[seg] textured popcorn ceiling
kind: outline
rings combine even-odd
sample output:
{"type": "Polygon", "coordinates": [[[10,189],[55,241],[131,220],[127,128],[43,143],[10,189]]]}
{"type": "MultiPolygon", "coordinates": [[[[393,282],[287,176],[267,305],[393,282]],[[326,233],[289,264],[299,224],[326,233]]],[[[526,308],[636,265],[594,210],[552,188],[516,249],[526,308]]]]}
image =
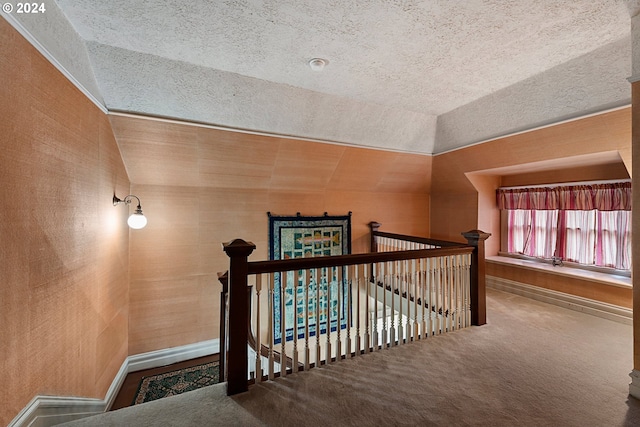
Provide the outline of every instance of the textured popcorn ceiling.
{"type": "Polygon", "coordinates": [[[630,14],[633,10],[634,0],[434,0],[318,1],[280,0],[196,1],[166,0],[56,0],[63,13],[85,43],[101,95],[109,109],[177,117],[226,126],[409,151],[431,153],[453,148],[505,133],[630,102],[628,78],[631,74],[630,14]],[[313,57],[324,57],[330,62],[323,72],[313,72],[306,63],[313,57]],[[501,124],[501,116],[484,117],[484,111],[518,111],[501,124]],[[517,107],[511,110],[509,100],[517,98],[517,107]],[[528,92],[535,102],[527,107],[528,92]]]}

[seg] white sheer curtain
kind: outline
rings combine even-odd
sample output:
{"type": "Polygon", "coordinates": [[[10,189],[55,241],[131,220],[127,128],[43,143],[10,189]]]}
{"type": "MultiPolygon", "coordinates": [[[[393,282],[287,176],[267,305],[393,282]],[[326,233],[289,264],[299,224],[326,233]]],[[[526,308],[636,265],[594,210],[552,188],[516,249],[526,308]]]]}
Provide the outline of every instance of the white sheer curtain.
{"type": "Polygon", "coordinates": [[[521,254],[533,257],[548,259],[556,256],[568,261],[584,264],[627,270],[631,268],[631,211],[537,210],[508,210],[508,252],[521,254]]]}
{"type": "Polygon", "coordinates": [[[551,258],[554,254],[556,244],[557,232],[558,210],[509,210],[509,223],[508,252],[518,253],[534,257],[545,258],[551,258]]]}
{"type": "Polygon", "coordinates": [[[598,211],[597,215],[598,221],[595,260],[596,265],[621,269],[631,269],[631,216],[629,211],[598,211]]]}
{"type": "Polygon", "coordinates": [[[562,211],[565,216],[566,223],[565,233],[566,233],[564,253],[563,259],[582,264],[595,264],[596,221],[596,211],[579,211],[573,210],[571,211],[562,211]]]}

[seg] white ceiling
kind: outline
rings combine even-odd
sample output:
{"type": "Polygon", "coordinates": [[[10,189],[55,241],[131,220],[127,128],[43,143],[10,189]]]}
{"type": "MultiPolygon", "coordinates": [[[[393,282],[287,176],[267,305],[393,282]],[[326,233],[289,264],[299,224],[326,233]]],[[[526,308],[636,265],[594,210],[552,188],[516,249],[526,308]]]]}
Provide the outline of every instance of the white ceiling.
{"type": "MultiPolygon", "coordinates": [[[[630,10],[624,0],[368,0],[341,1],[259,0],[194,1],[168,0],[55,0],[63,14],[47,16],[49,27],[71,25],[84,45],[99,94],[108,109],[180,118],[223,126],[407,151],[429,153],[440,152],[507,133],[626,104],[630,102],[630,85],[625,79],[631,75],[630,10]],[[322,72],[313,72],[306,63],[315,56],[330,61],[322,72]]],[[[46,37],[60,37],[54,29],[47,32],[21,16],[17,18],[47,46],[46,37]]]]}

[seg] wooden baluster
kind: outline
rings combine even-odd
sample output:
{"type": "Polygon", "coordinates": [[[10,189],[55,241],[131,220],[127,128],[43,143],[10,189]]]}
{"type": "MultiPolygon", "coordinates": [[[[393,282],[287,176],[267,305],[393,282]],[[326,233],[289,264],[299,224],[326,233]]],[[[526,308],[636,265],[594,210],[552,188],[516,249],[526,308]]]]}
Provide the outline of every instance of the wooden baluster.
{"type": "Polygon", "coordinates": [[[433,258],[427,258],[425,263],[424,282],[424,303],[427,316],[426,321],[425,338],[431,336],[433,331],[432,322],[432,295],[433,279],[432,275],[433,263],[433,258]]]}
{"type": "Polygon", "coordinates": [[[304,370],[307,371],[310,369],[310,363],[309,332],[309,311],[310,299],[309,290],[311,282],[311,270],[305,270],[304,279],[305,288],[304,291],[304,314],[305,318],[304,333],[305,338],[304,361],[304,370]]]}
{"type": "Polygon", "coordinates": [[[459,329],[458,320],[458,315],[459,297],[458,274],[458,268],[457,255],[452,255],[452,264],[453,286],[453,312],[452,319],[453,325],[452,329],[455,330],[459,329]]]}
{"type": "Polygon", "coordinates": [[[318,267],[314,271],[314,276],[316,291],[316,296],[315,307],[316,311],[315,320],[316,347],[316,361],[315,366],[320,368],[321,364],[321,343],[320,339],[321,333],[321,316],[320,318],[321,310],[321,288],[322,282],[321,271],[318,267]]]}
{"type": "Polygon", "coordinates": [[[451,319],[452,286],[451,269],[451,257],[449,256],[444,257],[445,267],[445,278],[446,318],[446,325],[445,330],[450,332],[452,328],[451,319]]]}
{"type": "Polygon", "coordinates": [[[452,256],[452,260],[453,288],[453,314],[452,318],[453,324],[453,330],[459,329],[458,319],[459,307],[459,288],[458,255],[452,256]]]}
{"type": "Polygon", "coordinates": [[[452,292],[452,307],[451,312],[452,332],[458,329],[457,321],[458,305],[458,286],[457,263],[457,256],[452,254],[451,258],[452,292]]]}
{"type": "Polygon", "coordinates": [[[404,290],[403,292],[406,296],[405,300],[402,302],[405,303],[405,321],[404,328],[405,334],[403,337],[404,343],[408,343],[413,339],[411,339],[413,334],[410,321],[411,317],[411,309],[410,305],[411,297],[411,284],[412,282],[410,276],[410,260],[403,260],[403,266],[404,270],[403,277],[403,286],[404,290]]]}
{"type": "Polygon", "coordinates": [[[401,322],[404,316],[404,332],[401,336],[403,343],[407,343],[411,341],[412,330],[410,326],[410,301],[411,297],[410,286],[411,281],[410,278],[410,260],[403,260],[402,263],[403,272],[402,276],[403,284],[403,294],[407,297],[401,300],[404,306],[404,310],[405,316],[400,315],[401,322]]]}
{"type": "Polygon", "coordinates": [[[398,274],[398,261],[391,261],[391,294],[390,315],[390,334],[389,347],[395,346],[396,342],[396,334],[397,330],[396,326],[395,305],[396,298],[395,293],[397,288],[399,293],[398,274]]]}
{"type": "Polygon", "coordinates": [[[444,256],[442,259],[442,308],[443,312],[442,317],[442,334],[448,330],[448,319],[449,321],[447,314],[449,309],[448,304],[448,257],[444,256]]]}
{"type": "Polygon", "coordinates": [[[326,307],[326,321],[327,325],[326,336],[326,349],[325,363],[327,364],[331,363],[332,358],[331,355],[331,344],[330,340],[331,330],[331,284],[333,277],[333,267],[328,267],[330,268],[325,269],[327,287],[326,298],[327,302],[326,307]]]}
{"type": "Polygon", "coordinates": [[[442,330],[443,333],[448,331],[449,327],[449,318],[448,314],[449,310],[449,296],[448,261],[448,257],[444,256],[446,257],[442,257],[442,271],[443,275],[442,288],[442,297],[443,315],[442,319],[443,323],[442,330]]]}
{"type": "Polygon", "coordinates": [[[296,269],[293,273],[295,274],[293,278],[294,282],[292,287],[293,295],[293,338],[292,373],[298,372],[298,362],[299,358],[297,344],[299,336],[298,329],[298,305],[299,299],[298,295],[299,287],[299,270],[296,269]]]}
{"type": "Polygon", "coordinates": [[[415,279],[416,283],[415,288],[415,299],[414,297],[416,303],[415,308],[415,325],[416,331],[415,336],[417,340],[422,339],[424,335],[425,324],[424,323],[424,300],[422,282],[422,259],[416,259],[415,262],[415,279]]]}
{"type": "Polygon", "coordinates": [[[464,318],[463,323],[465,327],[470,326],[471,322],[470,313],[469,296],[470,292],[469,287],[469,276],[468,261],[469,257],[466,255],[462,255],[462,280],[463,296],[462,294],[463,302],[463,316],[464,318]]]}
{"type": "Polygon", "coordinates": [[[373,310],[372,311],[375,315],[375,322],[373,323],[376,334],[375,348],[382,344],[383,334],[384,325],[383,316],[377,317],[380,315],[379,306],[384,301],[385,293],[380,293],[380,289],[384,290],[386,286],[385,281],[386,279],[384,275],[384,262],[379,262],[375,264],[377,273],[375,279],[373,288],[374,290],[373,310]],[[382,284],[382,287],[377,285],[382,284]]]}
{"type": "Polygon", "coordinates": [[[436,318],[435,333],[439,335],[442,331],[442,323],[441,319],[440,312],[443,311],[442,306],[442,294],[441,290],[442,278],[442,257],[436,258],[435,273],[435,310],[436,318]]]}
{"type": "Polygon", "coordinates": [[[411,260],[411,264],[413,287],[413,339],[417,341],[420,339],[420,324],[418,321],[418,300],[420,296],[420,279],[419,272],[420,260],[413,259],[415,260],[411,260]]]}
{"type": "Polygon", "coordinates": [[[464,259],[464,255],[458,255],[457,259],[458,265],[458,307],[456,311],[457,313],[458,321],[457,319],[458,328],[464,328],[464,272],[464,266],[463,261],[464,259]]]}
{"type": "MultiPolygon", "coordinates": [[[[390,320],[387,314],[387,307],[388,307],[386,295],[387,295],[386,289],[387,285],[391,291],[391,304],[393,304],[393,288],[391,266],[391,262],[384,263],[385,273],[383,300],[383,341],[382,345],[384,349],[388,347],[392,330],[388,328],[388,323],[390,320]]],[[[393,326],[391,322],[391,329],[393,326]]]]}
{"type": "Polygon", "coordinates": [[[343,305],[342,299],[344,296],[343,283],[343,267],[336,267],[337,300],[337,316],[336,341],[335,345],[336,349],[336,361],[341,361],[342,357],[341,327],[342,317],[341,309],[343,305]]]}
{"type": "Polygon", "coordinates": [[[220,336],[219,340],[220,344],[219,371],[220,375],[219,376],[221,382],[226,382],[227,339],[228,314],[228,271],[224,273],[218,272],[218,279],[222,286],[222,289],[220,295],[220,309],[219,326],[220,324],[219,332],[220,336]]]}
{"type": "Polygon", "coordinates": [[[368,352],[378,346],[378,321],[377,316],[375,313],[378,301],[378,286],[376,282],[378,279],[378,264],[371,264],[371,267],[369,271],[373,273],[372,277],[365,277],[364,285],[368,288],[367,289],[365,304],[367,307],[365,331],[366,337],[364,351],[368,352]],[[373,309],[371,309],[370,301],[372,295],[373,297],[373,309]],[[374,315],[373,319],[370,317],[374,315]]]}
{"type": "Polygon", "coordinates": [[[280,309],[281,311],[280,316],[281,338],[280,367],[280,373],[281,377],[285,377],[287,374],[287,367],[286,344],[286,306],[285,302],[286,298],[286,292],[288,277],[288,272],[280,272],[281,279],[280,288],[280,309]]]}
{"type": "Polygon", "coordinates": [[[274,361],[274,302],[275,292],[274,294],[275,273],[269,273],[268,294],[269,299],[268,304],[268,370],[269,380],[274,380],[275,376],[274,361]]]}
{"type": "MultiPolygon", "coordinates": [[[[386,288],[388,281],[386,269],[386,263],[383,262],[379,263],[380,273],[380,278],[382,285],[382,303],[383,311],[380,315],[380,325],[381,329],[378,334],[382,338],[377,340],[375,348],[378,348],[378,341],[381,349],[386,347],[387,340],[387,336],[386,301],[386,294],[387,296],[386,288]]],[[[376,305],[375,309],[376,317],[376,328],[378,322],[377,318],[379,310],[378,308],[379,306],[378,301],[376,297],[376,305]]],[[[380,286],[376,286],[376,296],[380,290],[380,286]]]]}
{"type": "Polygon", "coordinates": [[[471,271],[470,267],[471,263],[471,255],[465,255],[465,271],[464,275],[465,283],[465,297],[466,301],[465,305],[466,317],[466,326],[471,326],[472,322],[471,309],[471,271]]]}
{"type": "MultiPolygon", "coordinates": [[[[362,264],[355,267],[355,281],[356,285],[355,286],[356,298],[357,298],[355,314],[356,325],[356,329],[355,346],[354,352],[355,356],[360,356],[362,348],[361,338],[361,313],[361,291],[363,287],[362,284],[364,265],[362,264]]],[[[365,322],[365,329],[366,327],[366,320],[365,322]]],[[[366,337],[366,331],[364,336],[366,337]]]]}
{"type": "MultiPolygon", "coordinates": [[[[403,314],[403,297],[402,297],[404,289],[404,260],[394,262],[396,265],[396,281],[398,289],[398,304],[399,312],[398,316],[397,325],[398,336],[397,341],[398,345],[402,344],[404,340],[404,329],[402,320],[403,314]]],[[[392,309],[393,317],[395,317],[395,307],[396,306],[392,305],[392,309]]]]}
{"type": "Polygon", "coordinates": [[[425,316],[425,310],[426,300],[425,296],[426,264],[427,259],[420,259],[418,262],[418,271],[417,273],[418,277],[417,286],[418,284],[417,300],[419,296],[420,302],[420,319],[421,321],[420,326],[421,330],[420,337],[422,339],[427,338],[426,332],[427,328],[425,316]]]}
{"type": "Polygon", "coordinates": [[[456,321],[457,305],[456,279],[456,272],[455,255],[450,256],[451,270],[451,310],[450,308],[451,314],[450,313],[451,321],[451,329],[452,331],[457,329],[455,322],[456,321]]]}
{"type": "Polygon", "coordinates": [[[262,275],[257,273],[256,278],[256,328],[255,332],[256,346],[256,353],[255,368],[256,366],[255,382],[258,383],[262,381],[261,353],[261,345],[262,347],[261,339],[260,306],[260,297],[262,286],[262,275]]]}
{"type": "Polygon", "coordinates": [[[404,277],[405,279],[406,305],[406,320],[405,324],[406,338],[406,343],[412,341],[414,336],[412,327],[411,326],[411,303],[412,285],[413,283],[411,270],[412,264],[412,260],[406,260],[403,262],[405,269],[404,277]]]}
{"type": "MultiPolygon", "coordinates": [[[[352,288],[353,282],[355,278],[355,265],[349,265],[347,269],[348,277],[346,283],[347,284],[346,289],[346,322],[347,326],[346,330],[345,349],[345,353],[347,358],[352,358],[352,353],[351,349],[352,345],[351,339],[352,319],[352,305],[353,301],[352,292],[352,288]]],[[[359,304],[356,309],[359,310],[359,304]]],[[[359,303],[359,297],[357,302],[359,303]]]]}
{"type": "Polygon", "coordinates": [[[448,256],[443,257],[444,267],[444,305],[446,308],[446,316],[443,320],[445,321],[444,331],[451,331],[450,318],[450,304],[451,300],[450,289],[451,284],[450,273],[450,257],[448,256]]]}
{"type": "Polygon", "coordinates": [[[459,268],[460,296],[460,312],[459,316],[460,328],[467,328],[467,312],[465,304],[465,284],[464,275],[465,271],[464,266],[464,255],[460,255],[459,261],[459,268]]]}
{"type": "MultiPolygon", "coordinates": [[[[371,319],[370,313],[372,313],[370,306],[370,301],[372,293],[369,289],[372,289],[372,280],[375,281],[375,275],[368,277],[365,270],[363,277],[363,284],[366,290],[365,295],[365,325],[364,348],[364,352],[368,353],[372,347],[371,343],[374,336],[374,329],[372,328],[371,319]]],[[[372,264],[368,270],[370,272],[374,272],[375,265],[372,264]]],[[[374,338],[377,340],[377,337],[374,338]]]]}
{"type": "Polygon", "coordinates": [[[446,332],[447,326],[447,319],[445,315],[446,311],[446,291],[447,287],[446,276],[446,257],[442,256],[440,259],[441,266],[440,273],[441,280],[440,289],[440,305],[442,313],[440,318],[441,320],[441,329],[440,333],[446,332]]]}

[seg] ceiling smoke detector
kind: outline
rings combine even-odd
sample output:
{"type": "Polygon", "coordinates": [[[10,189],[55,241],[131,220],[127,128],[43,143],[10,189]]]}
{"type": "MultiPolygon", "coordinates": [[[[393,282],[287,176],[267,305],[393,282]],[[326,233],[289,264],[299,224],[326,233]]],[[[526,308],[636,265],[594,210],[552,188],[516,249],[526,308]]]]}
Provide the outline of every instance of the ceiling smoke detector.
{"type": "Polygon", "coordinates": [[[308,63],[310,67],[313,71],[322,71],[324,67],[328,64],[328,61],[324,59],[318,58],[312,58],[308,63]]]}

